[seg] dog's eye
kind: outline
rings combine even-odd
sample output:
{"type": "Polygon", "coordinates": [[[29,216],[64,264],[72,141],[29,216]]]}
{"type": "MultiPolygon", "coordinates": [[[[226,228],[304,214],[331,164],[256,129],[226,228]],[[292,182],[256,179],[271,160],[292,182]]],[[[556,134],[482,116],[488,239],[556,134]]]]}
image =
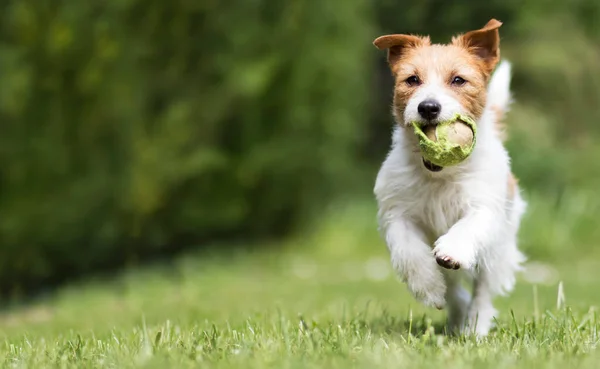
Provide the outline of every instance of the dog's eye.
{"type": "Polygon", "coordinates": [[[409,77],[404,81],[410,86],[416,86],[421,84],[421,82],[419,78],[415,75],[409,77]]]}
{"type": "Polygon", "coordinates": [[[455,76],[452,80],[451,84],[457,86],[461,86],[465,84],[466,82],[466,80],[459,76],[455,76]]]}

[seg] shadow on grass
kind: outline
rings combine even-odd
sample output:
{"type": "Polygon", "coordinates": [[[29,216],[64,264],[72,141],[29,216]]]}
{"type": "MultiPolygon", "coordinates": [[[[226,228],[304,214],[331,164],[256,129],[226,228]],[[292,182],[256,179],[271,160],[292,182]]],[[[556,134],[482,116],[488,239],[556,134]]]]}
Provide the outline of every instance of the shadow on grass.
{"type": "MultiPolygon", "coordinates": [[[[409,313],[409,317],[394,316],[384,310],[382,314],[377,316],[367,318],[363,316],[358,318],[356,322],[360,326],[362,331],[367,331],[379,335],[399,335],[404,337],[408,336],[409,332],[412,337],[419,338],[426,336],[445,336],[448,340],[456,342],[465,342],[474,337],[460,333],[449,331],[447,320],[433,319],[425,314],[413,316],[409,313]]],[[[491,332],[496,332],[497,328],[493,327],[491,332]]]]}
{"type": "Polygon", "coordinates": [[[370,331],[377,334],[396,334],[405,335],[409,333],[415,337],[420,337],[428,333],[431,334],[437,334],[450,335],[447,330],[446,322],[438,321],[433,321],[425,315],[419,317],[400,319],[387,316],[382,316],[366,321],[360,322],[370,331]]]}

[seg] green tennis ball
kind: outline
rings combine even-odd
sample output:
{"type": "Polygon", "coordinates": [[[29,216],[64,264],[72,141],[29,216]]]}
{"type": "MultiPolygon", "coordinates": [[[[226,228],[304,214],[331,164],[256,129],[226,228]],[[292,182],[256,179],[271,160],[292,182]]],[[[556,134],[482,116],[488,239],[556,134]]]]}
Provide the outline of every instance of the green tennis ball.
{"type": "Polygon", "coordinates": [[[430,125],[422,126],[417,123],[413,123],[414,131],[419,140],[419,148],[424,159],[440,167],[446,167],[456,165],[465,160],[472,152],[475,146],[476,140],[476,124],[472,119],[464,115],[456,114],[453,118],[435,125],[430,125]]]}

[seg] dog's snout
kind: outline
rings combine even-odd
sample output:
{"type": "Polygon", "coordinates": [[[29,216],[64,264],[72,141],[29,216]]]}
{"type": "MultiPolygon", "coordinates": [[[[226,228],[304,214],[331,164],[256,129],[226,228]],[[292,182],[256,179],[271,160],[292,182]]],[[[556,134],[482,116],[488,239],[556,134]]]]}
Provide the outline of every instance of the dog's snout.
{"type": "Polygon", "coordinates": [[[418,112],[424,119],[431,120],[437,118],[441,111],[441,105],[437,101],[429,99],[430,100],[425,100],[421,102],[418,106],[418,112]]]}

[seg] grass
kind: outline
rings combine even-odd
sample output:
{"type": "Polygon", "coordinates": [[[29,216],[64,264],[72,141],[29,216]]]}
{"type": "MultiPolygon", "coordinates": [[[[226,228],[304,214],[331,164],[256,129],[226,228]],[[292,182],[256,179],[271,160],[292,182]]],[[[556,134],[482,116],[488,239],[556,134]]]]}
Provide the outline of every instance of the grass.
{"type": "MultiPolygon", "coordinates": [[[[464,337],[450,337],[443,334],[444,314],[421,307],[408,295],[391,270],[385,249],[374,229],[372,204],[357,204],[350,208],[338,209],[317,228],[273,251],[269,247],[262,251],[206,254],[189,254],[175,260],[124,272],[118,275],[72,284],[37,301],[10,307],[0,313],[0,363],[7,368],[133,368],[388,368],[392,367],[423,368],[560,368],[564,367],[595,368],[600,357],[597,353],[599,323],[594,305],[598,302],[598,265],[591,248],[562,251],[548,237],[529,232],[524,235],[524,247],[529,254],[541,255],[522,276],[514,293],[508,298],[496,301],[500,311],[497,328],[489,338],[480,342],[464,337]],[[533,246],[542,241],[548,245],[533,246]]],[[[546,207],[534,205],[531,211],[543,213],[544,217],[531,217],[525,222],[528,229],[541,229],[536,219],[540,219],[557,234],[564,234],[564,219],[579,216],[583,219],[596,210],[588,200],[585,207],[573,206],[551,215],[546,207]]],[[[593,228],[571,236],[586,241],[593,228]]]]}

